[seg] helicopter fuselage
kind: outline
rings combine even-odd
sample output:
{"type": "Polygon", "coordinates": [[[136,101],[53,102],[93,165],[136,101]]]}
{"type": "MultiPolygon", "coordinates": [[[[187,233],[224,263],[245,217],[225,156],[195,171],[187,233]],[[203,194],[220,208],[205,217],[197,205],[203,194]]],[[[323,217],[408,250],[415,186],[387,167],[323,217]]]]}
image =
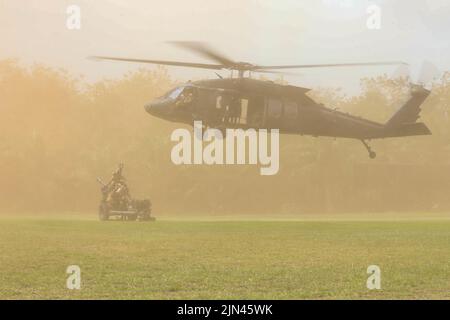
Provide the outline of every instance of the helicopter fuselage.
{"type": "Polygon", "coordinates": [[[405,65],[404,62],[395,61],[355,63],[335,63],[300,65],[262,65],[235,61],[206,45],[198,42],[174,42],[173,44],[197,53],[214,61],[214,64],[205,63],[95,56],[91,58],[99,60],[119,61],[218,70],[238,71],[238,78],[224,78],[191,82],[173,89],[168,93],[145,106],[147,112],[157,117],[171,121],[185,123],[193,125],[194,121],[201,121],[206,127],[219,128],[224,132],[229,128],[277,129],[282,133],[360,139],[368,151],[371,158],[376,156],[365,141],[371,139],[432,134],[425,124],[416,122],[421,111],[420,107],[431,92],[422,86],[414,86],[409,101],[394,114],[388,122],[383,124],[364,119],[326,107],[317,103],[306,94],[310,89],[277,83],[244,77],[245,72],[258,72],[271,73],[289,69],[378,66],[385,65],[405,65]]]}
{"type": "MultiPolygon", "coordinates": [[[[145,106],[147,112],[157,117],[170,121],[191,124],[197,120],[201,120],[204,125],[221,129],[232,128],[278,129],[283,133],[331,137],[352,138],[361,140],[390,137],[385,125],[328,108],[315,102],[306,94],[310,89],[248,78],[238,78],[236,79],[215,79],[190,82],[176,88],[145,106]]],[[[395,131],[390,134],[395,136],[395,131]]]]}

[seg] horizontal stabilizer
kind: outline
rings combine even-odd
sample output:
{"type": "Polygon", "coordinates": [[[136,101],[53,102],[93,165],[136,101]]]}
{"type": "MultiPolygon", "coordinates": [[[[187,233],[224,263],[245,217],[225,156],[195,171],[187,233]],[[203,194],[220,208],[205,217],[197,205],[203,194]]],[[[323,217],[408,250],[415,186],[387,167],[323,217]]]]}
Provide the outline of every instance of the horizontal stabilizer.
{"type": "Polygon", "coordinates": [[[420,136],[418,135],[430,135],[432,134],[428,127],[423,123],[408,123],[410,124],[405,124],[394,127],[388,128],[388,129],[384,137],[386,138],[395,137],[420,136]]]}

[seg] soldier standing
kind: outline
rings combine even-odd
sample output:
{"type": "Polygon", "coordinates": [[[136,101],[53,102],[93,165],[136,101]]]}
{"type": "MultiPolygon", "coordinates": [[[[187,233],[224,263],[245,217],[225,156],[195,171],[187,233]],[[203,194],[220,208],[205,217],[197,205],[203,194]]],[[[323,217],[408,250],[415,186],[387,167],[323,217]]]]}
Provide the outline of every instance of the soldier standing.
{"type": "Polygon", "coordinates": [[[113,174],[111,179],[105,187],[107,194],[107,202],[110,202],[113,207],[117,207],[126,210],[130,200],[129,191],[128,187],[122,174],[123,167],[124,167],[123,163],[120,163],[117,170],[113,174]]]}

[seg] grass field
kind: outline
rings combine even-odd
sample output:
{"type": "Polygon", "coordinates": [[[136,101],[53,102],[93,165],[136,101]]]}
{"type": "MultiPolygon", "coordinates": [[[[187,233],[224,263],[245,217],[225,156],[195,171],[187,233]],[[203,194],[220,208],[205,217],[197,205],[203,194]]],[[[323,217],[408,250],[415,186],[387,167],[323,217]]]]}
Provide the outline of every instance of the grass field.
{"type": "Polygon", "coordinates": [[[153,223],[133,222],[99,222],[89,218],[78,217],[70,218],[19,218],[0,218],[0,298],[5,299],[213,299],[347,299],[418,299],[450,299],[450,219],[383,221],[311,221],[248,221],[236,219],[228,221],[159,220],[153,223]],[[66,285],[66,268],[70,265],[81,266],[82,290],[67,290],[66,285]],[[367,267],[374,264],[381,268],[382,290],[370,290],[366,289],[367,267]]]}

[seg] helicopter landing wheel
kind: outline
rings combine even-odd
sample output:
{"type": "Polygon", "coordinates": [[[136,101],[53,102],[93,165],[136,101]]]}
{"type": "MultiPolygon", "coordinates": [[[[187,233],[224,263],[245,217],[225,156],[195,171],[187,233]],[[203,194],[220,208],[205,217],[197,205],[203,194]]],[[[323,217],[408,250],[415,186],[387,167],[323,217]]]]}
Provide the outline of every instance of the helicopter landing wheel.
{"type": "Polygon", "coordinates": [[[376,156],[376,152],[373,151],[370,146],[365,140],[361,140],[361,141],[367,150],[369,154],[369,158],[371,159],[375,159],[377,155],[376,156]]]}

